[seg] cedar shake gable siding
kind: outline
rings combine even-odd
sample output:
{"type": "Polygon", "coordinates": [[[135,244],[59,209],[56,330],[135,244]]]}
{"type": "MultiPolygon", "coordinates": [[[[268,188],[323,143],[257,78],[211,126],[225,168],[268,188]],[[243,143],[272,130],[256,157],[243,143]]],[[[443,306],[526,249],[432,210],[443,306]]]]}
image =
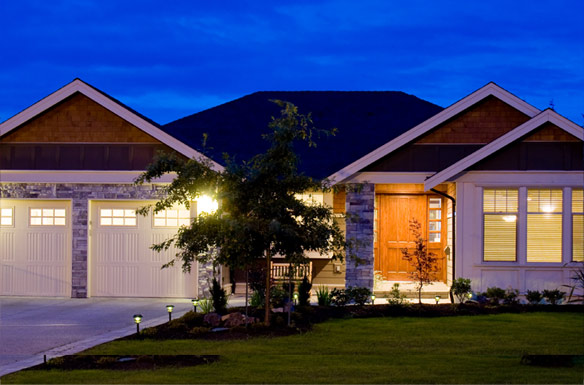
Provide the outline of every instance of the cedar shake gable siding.
{"type": "Polygon", "coordinates": [[[400,148],[365,167],[362,171],[368,171],[379,172],[383,171],[404,172],[437,172],[444,169],[476,151],[484,145],[501,136],[529,120],[528,116],[493,96],[488,96],[445,122],[438,125],[420,138],[413,142],[400,148]]]}
{"type": "Polygon", "coordinates": [[[144,170],[154,157],[158,151],[173,152],[170,148],[132,124],[123,119],[81,93],[75,93],[46,111],[24,123],[0,138],[0,169],[9,170],[144,170]]]}

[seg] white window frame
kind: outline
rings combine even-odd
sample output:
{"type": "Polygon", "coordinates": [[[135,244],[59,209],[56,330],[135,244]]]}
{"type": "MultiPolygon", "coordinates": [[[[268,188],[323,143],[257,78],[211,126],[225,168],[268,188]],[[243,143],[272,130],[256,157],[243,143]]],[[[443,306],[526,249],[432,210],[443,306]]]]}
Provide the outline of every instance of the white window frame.
{"type": "Polygon", "coordinates": [[[67,226],[67,209],[62,207],[29,207],[28,214],[28,222],[29,226],[34,227],[48,227],[52,226],[63,227],[67,226]],[[57,215],[57,211],[60,214],[63,212],[63,215],[57,215]],[[36,223],[37,218],[40,223],[36,223]]]}
{"type": "Polygon", "coordinates": [[[183,226],[190,226],[192,219],[191,210],[184,207],[177,208],[172,208],[161,210],[156,213],[152,212],[152,228],[177,228],[183,226]],[[170,211],[176,211],[177,214],[176,217],[169,217],[168,215],[170,211]],[[176,220],[176,225],[169,224],[169,221],[176,220]]]}
{"type": "Polygon", "coordinates": [[[121,227],[125,228],[132,227],[137,227],[137,214],[135,209],[118,208],[110,207],[108,208],[100,208],[98,213],[99,219],[99,225],[103,227],[121,227]]]}
{"type": "Polygon", "coordinates": [[[481,199],[480,203],[482,232],[481,243],[481,247],[482,263],[489,264],[517,264],[519,260],[519,244],[520,218],[521,196],[520,188],[515,186],[495,186],[493,187],[485,187],[481,189],[481,199]],[[485,257],[485,217],[489,215],[515,216],[515,259],[506,261],[486,260],[485,257]],[[484,195],[485,190],[517,190],[517,212],[507,210],[503,211],[485,211],[484,206],[484,195]]]}
{"type": "Polygon", "coordinates": [[[0,227],[10,228],[15,226],[15,209],[14,205],[9,207],[4,207],[0,208],[0,227]],[[5,218],[10,218],[10,223],[8,224],[2,223],[5,222],[5,218]],[[6,210],[10,210],[10,215],[5,215],[6,211],[6,210]]]}

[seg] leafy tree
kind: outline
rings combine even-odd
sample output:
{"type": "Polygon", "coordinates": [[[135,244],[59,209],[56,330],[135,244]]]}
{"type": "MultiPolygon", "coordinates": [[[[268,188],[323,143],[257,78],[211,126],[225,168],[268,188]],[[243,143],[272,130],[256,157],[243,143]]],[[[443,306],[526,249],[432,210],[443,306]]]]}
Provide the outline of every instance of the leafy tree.
{"type": "MultiPolygon", "coordinates": [[[[167,173],[174,172],[177,176],[166,189],[166,197],[154,204],[154,213],[179,203],[189,206],[191,201],[200,195],[207,194],[218,200],[220,205],[217,211],[194,218],[190,226],[180,228],[175,236],[151,247],[155,250],[167,249],[174,244],[179,250],[175,259],[169,262],[165,266],[180,262],[184,271],[190,271],[193,262],[222,264],[234,268],[247,268],[263,257],[267,272],[269,272],[273,255],[282,255],[288,263],[299,264],[306,262],[305,253],[311,251],[332,254],[334,258],[342,258],[346,245],[342,232],[333,219],[331,208],[321,204],[308,204],[297,198],[297,194],[327,189],[326,181],[316,181],[298,171],[299,158],[294,149],[296,142],[303,142],[309,146],[315,146],[313,139],[314,134],[334,134],[334,131],[317,130],[313,127],[310,115],[301,115],[293,104],[280,101],[274,101],[282,108],[280,117],[272,119],[269,124],[270,132],[263,137],[269,142],[269,149],[245,162],[238,162],[225,155],[226,168],[222,171],[215,171],[208,160],[200,159],[183,160],[171,155],[162,155],[137,179],[137,183],[149,182],[167,173]]],[[[271,273],[266,275],[265,308],[265,321],[269,326],[271,273]]],[[[148,213],[148,207],[141,209],[141,213],[148,213]]]]}
{"type": "Polygon", "coordinates": [[[413,266],[414,270],[408,274],[416,283],[416,288],[418,292],[419,303],[421,304],[421,295],[423,287],[430,284],[437,279],[437,274],[438,268],[437,263],[438,259],[435,254],[427,250],[426,240],[422,237],[421,227],[420,223],[416,219],[410,220],[410,230],[415,239],[414,242],[415,244],[413,252],[408,249],[401,249],[403,259],[407,261],[413,266]]]}

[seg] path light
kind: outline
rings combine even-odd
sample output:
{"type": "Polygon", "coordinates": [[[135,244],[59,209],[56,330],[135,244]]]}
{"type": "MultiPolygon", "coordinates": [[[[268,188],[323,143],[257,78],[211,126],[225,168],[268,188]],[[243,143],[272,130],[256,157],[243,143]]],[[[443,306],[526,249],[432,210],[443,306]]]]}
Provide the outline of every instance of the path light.
{"type": "Polygon", "coordinates": [[[137,331],[138,335],[140,331],[139,327],[140,322],[141,323],[143,316],[140,314],[136,314],[134,315],[133,316],[134,322],[136,323],[137,331]]]}
{"type": "Polygon", "coordinates": [[[174,305],[167,305],[166,308],[168,312],[169,316],[169,321],[171,321],[172,317],[172,312],[174,308],[174,305]]]}
{"type": "Polygon", "coordinates": [[[192,302],[194,309],[195,314],[197,311],[197,307],[199,303],[199,299],[197,298],[195,298],[190,301],[192,302]]]}
{"type": "Polygon", "coordinates": [[[371,296],[371,302],[373,306],[374,304],[374,302],[376,298],[376,296],[377,295],[373,294],[371,296]]]}
{"type": "Polygon", "coordinates": [[[296,292],[294,292],[293,297],[295,306],[297,303],[298,297],[298,293],[296,292]]]}
{"type": "Polygon", "coordinates": [[[436,304],[438,304],[441,298],[441,296],[437,295],[435,297],[436,304]]]}

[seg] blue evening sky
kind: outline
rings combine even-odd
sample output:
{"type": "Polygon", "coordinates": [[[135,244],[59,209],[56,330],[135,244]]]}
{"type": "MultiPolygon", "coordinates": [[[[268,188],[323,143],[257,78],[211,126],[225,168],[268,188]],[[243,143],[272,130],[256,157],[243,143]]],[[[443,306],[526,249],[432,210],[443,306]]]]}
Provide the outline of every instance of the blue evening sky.
{"type": "Polygon", "coordinates": [[[541,109],[554,105],[557,111],[580,125],[584,122],[584,0],[529,1],[501,0],[428,1],[414,0],[246,1],[152,0],[130,1],[90,0],[52,1],[0,0],[0,122],[5,120],[74,79],[78,77],[127,104],[141,113],[162,124],[259,90],[399,90],[445,107],[492,81],[541,109]]]}

